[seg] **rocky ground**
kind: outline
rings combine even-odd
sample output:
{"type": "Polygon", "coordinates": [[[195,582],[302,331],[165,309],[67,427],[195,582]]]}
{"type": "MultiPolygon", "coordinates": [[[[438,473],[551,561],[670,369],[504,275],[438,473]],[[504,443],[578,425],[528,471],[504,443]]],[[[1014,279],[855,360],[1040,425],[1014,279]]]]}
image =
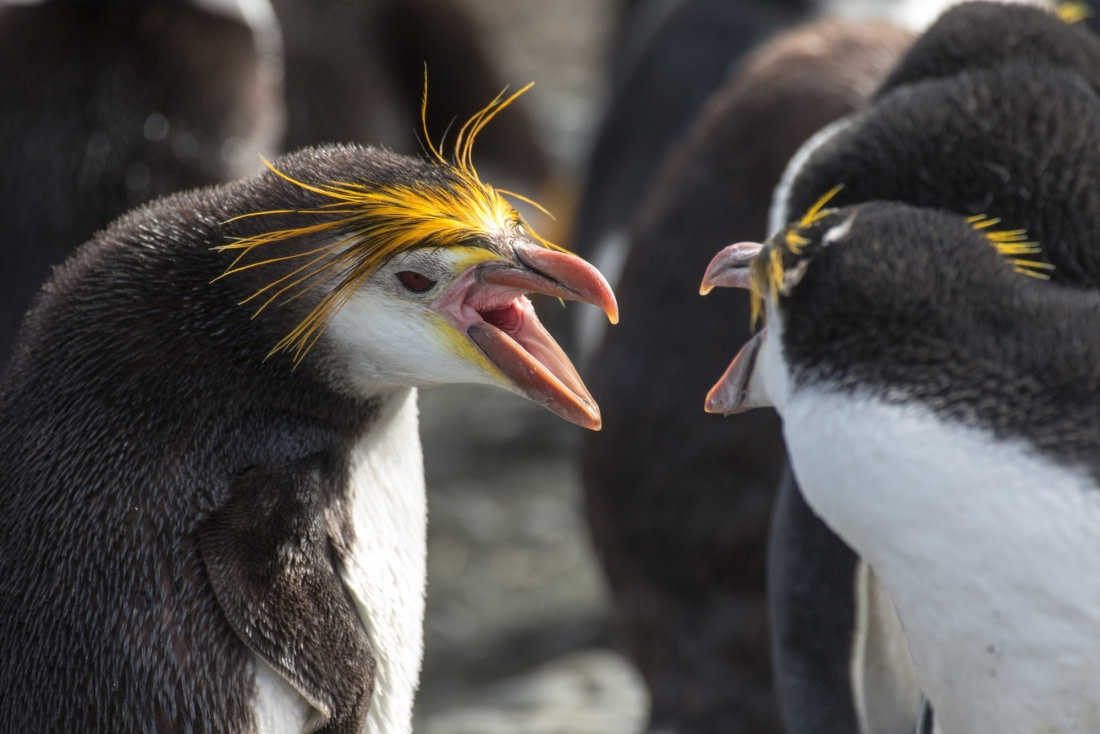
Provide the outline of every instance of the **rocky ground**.
{"type": "MultiPolygon", "coordinates": [[[[418,734],[633,734],[641,729],[646,709],[645,693],[635,673],[614,648],[608,626],[606,595],[584,525],[574,453],[580,431],[518,397],[485,387],[445,387],[421,392],[422,425],[429,492],[429,575],[425,665],[415,724],[418,734]]],[[[515,87],[533,79],[537,84],[525,100],[543,138],[567,176],[578,177],[602,97],[604,68],[618,5],[615,0],[508,0],[466,0],[481,27],[494,39],[490,48],[506,79],[515,87]]]]}
{"type": "Polygon", "coordinates": [[[429,578],[425,661],[416,730],[424,734],[559,733],[564,734],[631,734],[640,728],[645,704],[640,683],[626,662],[610,648],[605,594],[584,527],[573,452],[578,434],[554,416],[520,398],[488,388],[442,388],[422,393],[421,400],[429,492],[429,578]]]}

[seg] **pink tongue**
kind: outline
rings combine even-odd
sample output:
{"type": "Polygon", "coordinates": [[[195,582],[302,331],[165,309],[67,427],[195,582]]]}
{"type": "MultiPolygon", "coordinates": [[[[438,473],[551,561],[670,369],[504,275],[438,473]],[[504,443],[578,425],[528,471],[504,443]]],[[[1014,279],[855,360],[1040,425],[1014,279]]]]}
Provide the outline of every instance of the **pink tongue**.
{"type": "Polygon", "coordinates": [[[523,312],[512,303],[507,306],[502,308],[484,312],[480,314],[484,321],[498,328],[510,335],[514,335],[520,330],[523,325],[523,312]]]}

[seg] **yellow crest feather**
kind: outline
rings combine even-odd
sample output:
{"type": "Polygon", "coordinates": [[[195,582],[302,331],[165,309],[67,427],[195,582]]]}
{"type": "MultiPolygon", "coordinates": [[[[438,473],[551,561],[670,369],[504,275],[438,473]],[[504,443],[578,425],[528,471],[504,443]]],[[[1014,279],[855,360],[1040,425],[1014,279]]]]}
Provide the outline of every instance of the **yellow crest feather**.
{"type": "Polygon", "coordinates": [[[1055,9],[1055,14],[1064,22],[1068,24],[1074,24],[1092,17],[1094,14],[1091,8],[1087,2],[1060,2],[1055,9]]]}
{"type": "Polygon", "coordinates": [[[476,136],[501,111],[532,86],[531,83],[506,98],[503,91],[489,104],[477,112],[461,127],[455,140],[453,161],[446,160],[429,137],[426,126],[427,74],[420,118],[432,164],[449,168],[456,181],[440,186],[380,185],[341,181],[312,184],[295,179],[263,160],[270,171],[289,183],[324,197],[329,202],[312,209],[273,210],[250,213],[230,219],[226,223],[246,218],[289,214],[310,216],[312,223],[243,237],[214,249],[240,252],[220,278],[280,261],[301,260],[301,265],[280,276],[239,303],[259,302],[253,318],[275,302],[288,303],[335,277],[337,284],[295,328],[275,345],[269,355],[284,350],[293,351],[296,365],[317,341],[338,311],[372,273],[394,256],[420,248],[461,245],[476,237],[523,226],[526,234],[546,248],[563,250],[535,233],[502,194],[539,206],[524,197],[498,190],[480,181],[471,159],[476,136]],[[338,235],[318,247],[277,257],[247,261],[248,255],[264,245],[327,232],[338,235]]]}
{"type": "MultiPolygon", "coordinates": [[[[773,240],[773,244],[767,248],[768,255],[765,261],[764,250],[755,258],[750,266],[749,278],[750,288],[750,326],[754,329],[763,311],[764,298],[770,293],[778,292],[782,287],[784,275],[783,251],[776,246],[777,240],[773,240]]],[[[838,184],[823,195],[805,212],[796,225],[791,226],[783,232],[782,243],[786,251],[797,257],[802,256],[803,248],[811,241],[798,231],[813,224],[835,210],[824,208],[842,189],[844,184],[838,184]]]]}
{"type": "Polygon", "coordinates": [[[837,195],[843,188],[843,184],[838,184],[823,195],[811,206],[799,221],[799,227],[803,228],[807,227],[827,215],[831,210],[824,209],[825,205],[837,195]]]}
{"type": "Polygon", "coordinates": [[[994,247],[1019,273],[1041,279],[1050,279],[1049,271],[1054,269],[1054,265],[1037,260],[1021,257],[1041,253],[1041,246],[1036,241],[1029,241],[1025,229],[997,230],[990,229],[1001,222],[1001,218],[991,218],[983,213],[966,218],[972,228],[982,233],[994,247]]]}

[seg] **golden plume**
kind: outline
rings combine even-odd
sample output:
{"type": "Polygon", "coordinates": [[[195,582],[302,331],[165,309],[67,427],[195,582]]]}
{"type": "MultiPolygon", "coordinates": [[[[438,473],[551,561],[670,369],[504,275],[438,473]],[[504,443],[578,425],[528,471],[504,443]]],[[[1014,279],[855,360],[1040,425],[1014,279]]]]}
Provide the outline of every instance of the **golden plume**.
{"type": "Polygon", "coordinates": [[[504,196],[509,196],[542,209],[538,204],[513,192],[498,190],[481,181],[472,162],[473,144],[478,134],[499,113],[533,85],[529,84],[506,98],[506,89],[462,125],[455,140],[453,161],[446,160],[429,136],[426,121],[427,97],[427,73],[425,69],[421,122],[431,164],[446,167],[452,175],[441,185],[421,186],[335,181],[313,184],[300,181],[275,168],[267,159],[263,161],[271,172],[288,182],[329,200],[316,208],[254,212],[230,219],[226,223],[246,218],[288,214],[309,216],[310,224],[241,237],[214,250],[240,252],[220,277],[271,264],[293,260],[302,263],[241,301],[240,305],[258,301],[253,319],[274,303],[287,303],[334,278],[338,281],[300,323],[274,346],[269,354],[291,349],[297,365],[324,332],[335,315],[372,273],[394,256],[420,248],[468,244],[471,239],[522,226],[526,234],[546,248],[563,250],[536,234],[504,196]],[[275,257],[248,261],[247,256],[264,245],[327,232],[334,236],[311,249],[275,257]]]}
{"type": "Polygon", "coordinates": [[[1068,24],[1072,24],[1080,22],[1095,15],[1087,2],[1060,2],[1056,7],[1054,12],[1062,21],[1068,24]]]}
{"type": "Polygon", "coordinates": [[[984,235],[1000,255],[1013,265],[1016,272],[1040,279],[1050,279],[1049,271],[1054,269],[1054,265],[1037,260],[1025,258],[1020,256],[1037,254],[1042,251],[1038,243],[1027,239],[1026,231],[1022,229],[1008,230],[994,230],[990,229],[1002,221],[998,218],[991,218],[984,214],[978,214],[966,218],[971,227],[984,235]]]}
{"type": "MultiPolygon", "coordinates": [[[[764,250],[751,262],[749,275],[750,291],[750,327],[754,329],[763,311],[764,298],[771,293],[778,292],[782,286],[784,276],[783,251],[776,245],[777,239],[767,249],[768,254],[765,260],[764,250]]],[[[811,241],[800,232],[836,210],[824,206],[837,195],[843,187],[843,183],[835,186],[818,199],[799,220],[797,224],[790,226],[783,232],[782,243],[787,252],[797,257],[801,257],[804,247],[811,241]]]]}

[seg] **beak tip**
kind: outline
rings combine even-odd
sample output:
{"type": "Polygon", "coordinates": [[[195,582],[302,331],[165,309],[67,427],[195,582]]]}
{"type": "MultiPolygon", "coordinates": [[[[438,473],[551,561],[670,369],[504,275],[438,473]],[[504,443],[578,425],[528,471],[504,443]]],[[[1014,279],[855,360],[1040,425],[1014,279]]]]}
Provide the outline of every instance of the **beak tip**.
{"type": "Polygon", "coordinates": [[[705,280],[704,280],[699,289],[699,295],[704,296],[708,295],[713,289],[714,285],[705,280]]]}
{"type": "Polygon", "coordinates": [[[588,406],[577,410],[575,405],[572,410],[562,410],[560,406],[554,407],[547,405],[550,410],[565,420],[581,428],[597,432],[602,429],[602,417],[598,409],[588,406]]]}
{"type": "Polygon", "coordinates": [[[597,404],[589,398],[590,402],[585,408],[582,413],[582,420],[575,420],[575,422],[583,428],[597,432],[602,429],[602,414],[597,404]]]}
{"type": "Polygon", "coordinates": [[[715,386],[707,394],[704,405],[704,411],[709,414],[715,414],[720,415],[725,413],[721,406],[719,398],[715,393],[719,386],[715,386]]]}
{"type": "Polygon", "coordinates": [[[603,310],[611,324],[618,324],[619,320],[619,311],[617,299],[611,287],[603,276],[597,272],[601,286],[599,295],[590,302],[603,310]]]}

